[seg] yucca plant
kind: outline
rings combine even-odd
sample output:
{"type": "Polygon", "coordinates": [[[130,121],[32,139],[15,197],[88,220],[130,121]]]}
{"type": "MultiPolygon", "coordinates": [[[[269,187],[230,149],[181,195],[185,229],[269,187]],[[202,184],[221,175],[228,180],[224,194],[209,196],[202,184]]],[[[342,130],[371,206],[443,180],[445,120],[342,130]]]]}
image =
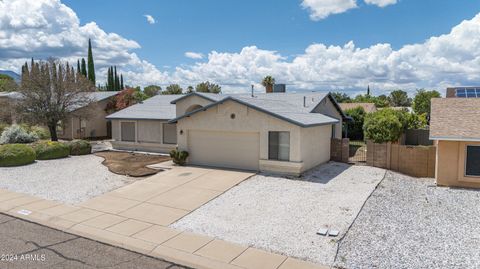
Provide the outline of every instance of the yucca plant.
{"type": "Polygon", "coordinates": [[[186,159],[188,158],[189,154],[187,151],[183,151],[174,150],[170,151],[170,156],[175,164],[182,166],[184,166],[186,163],[186,159]]]}

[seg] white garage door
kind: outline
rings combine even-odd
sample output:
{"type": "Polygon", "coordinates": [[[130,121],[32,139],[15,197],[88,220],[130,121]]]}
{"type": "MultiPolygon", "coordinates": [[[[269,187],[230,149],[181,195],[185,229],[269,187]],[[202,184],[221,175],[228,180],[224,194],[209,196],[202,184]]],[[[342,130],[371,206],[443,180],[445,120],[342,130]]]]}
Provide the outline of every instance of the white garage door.
{"type": "Polygon", "coordinates": [[[188,131],[189,162],[193,164],[210,166],[242,169],[251,170],[258,170],[259,166],[259,133],[229,132],[202,131],[188,131]]]}

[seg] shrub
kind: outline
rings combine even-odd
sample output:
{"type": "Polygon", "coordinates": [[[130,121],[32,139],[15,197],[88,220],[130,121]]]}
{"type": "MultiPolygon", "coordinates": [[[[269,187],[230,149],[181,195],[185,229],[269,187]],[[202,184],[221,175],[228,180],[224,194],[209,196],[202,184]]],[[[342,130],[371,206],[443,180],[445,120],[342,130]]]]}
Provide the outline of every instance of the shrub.
{"type": "Polygon", "coordinates": [[[90,143],[88,141],[84,140],[74,140],[67,143],[70,149],[70,155],[84,155],[91,154],[92,147],[90,143]]]}
{"type": "Polygon", "coordinates": [[[65,144],[60,142],[47,141],[43,141],[37,143],[33,145],[33,149],[35,150],[37,160],[48,160],[53,159],[64,158],[69,156],[70,150],[69,146],[65,144]]]}
{"type": "Polygon", "coordinates": [[[170,151],[170,156],[175,164],[180,165],[182,166],[186,164],[186,159],[188,158],[189,154],[187,151],[183,151],[174,150],[170,151]]]}
{"type": "Polygon", "coordinates": [[[347,131],[348,137],[351,140],[362,140],[364,139],[363,128],[364,120],[366,113],[362,106],[361,108],[360,106],[355,108],[349,109],[345,111],[345,114],[353,118],[353,122],[348,122],[346,123],[347,127],[347,131]]]}
{"type": "Polygon", "coordinates": [[[39,139],[43,140],[50,139],[50,133],[48,129],[47,128],[36,125],[34,126],[29,127],[29,132],[34,134],[38,136],[39,139]]]}
{"type": "Polygon", "coordinates": [[[35,142],[39,139],[37,135],[33,133],[28,133],[25,129],[18,125],[10,125],[12,126],[6,128],[2,133],[0,137],[0,144],[29,143],[35,142]]]}
{"type": "Polygon", "coordinates": [[[35,152],[30,146],[22,144],[10,144],[6,145],[0,145],[0,167],[15,166],[26,165],[34,162],[36,158],[35,152]]]}
{"type": "Polygon", "coordinates": [[[376,143],[380,143],[397,141],[400,137],[404,129],[404,126],[398,116],[397,112],[391,109],[382,109],[382,110],[367,114],[365,118],[364,125],[364,133],[366,138],[372,140],[376,143]]]}
{"type": "Polygon", "coordinates": [[[9,124],[5,123],[0,123],[0,136],[6,128],[9,127],[9,124]]]}

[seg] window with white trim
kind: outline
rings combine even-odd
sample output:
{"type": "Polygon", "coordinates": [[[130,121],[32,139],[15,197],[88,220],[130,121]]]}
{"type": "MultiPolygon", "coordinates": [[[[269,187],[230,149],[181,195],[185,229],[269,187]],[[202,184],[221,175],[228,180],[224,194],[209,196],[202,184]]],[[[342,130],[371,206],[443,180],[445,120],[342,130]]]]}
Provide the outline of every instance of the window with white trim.
{"type": "Polygon", "coordinates": [[[290,132],[280,131],[270,131],[269,134],[269,159],[272,160],[289,161],[290,145],[290,132]]]}
{"type": "Polygon", "coordinates": [[[465,168],[465,175],[468,176],[473,176],[480,177],[480,146],[474,146],[470,145],[466,147],[465,168]]]}

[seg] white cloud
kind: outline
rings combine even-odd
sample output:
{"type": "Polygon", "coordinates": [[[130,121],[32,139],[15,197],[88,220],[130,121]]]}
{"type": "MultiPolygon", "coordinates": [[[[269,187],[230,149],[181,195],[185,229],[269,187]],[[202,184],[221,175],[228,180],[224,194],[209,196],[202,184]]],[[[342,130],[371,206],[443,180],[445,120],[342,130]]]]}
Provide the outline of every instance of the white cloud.
{"type": "Polygon", "coordinates": [[[238,52],[231,53],[212,51],[205,60],[193,64],[161,70],[151,63],[138,57],[134,50],[140,49],[140,45],[117,34],[106,32],[93,22],[81,25],[74,11],[57,0],[2,0],[0,4],[0,69],[19,71],[21,64],[31,58],[44,59],[54,55],[75,64],[78,58],[86,57],[87,38],[92,38],[98,81],[103,83],[108,65],[115,65],[124,76],[127,84],[138,85],[178,83],[183,86],[192,85],[207,80],[220,84],[225,91],[249,91],[251,84],[255,84],[258,90],[263,88],[258,84],[264,75],[273,75],[280,82],[287,83],[290,90],[304,89],[312,90],[348,89],[353,90],[364,89],[369,83],[372,89],[390,90],[396,88],[411,90],[422,87],[442,89],[447,86],[464,84],[473,85],[480,83],[480,14],[455,26],[450,33],[429,39],[422,43],[407,45],[399,49],[393,49],[390,44],[378,44],[364,48],[356,47],[353,41],[341,46],[330,46],[318,43],[311,44],[302,53],[291,58],[276,51],[266,50],[253,46],[246,46],[238,52]]]}
{"type": "Polygon", "coordinates": [[[380,7],[384,7],[390,5],[396,4],[397,2],[397,0],[364,0],[365,2],[365,3],[378,6],[380,7]]]}
{"type": "Polygon", "coordinates": [[[301,4],[303,8],[310,10],[310,18],[313,20],[320,20],[324,19],[333,14],[337,14],[345,12],[350,9],[356,8],[357,6],[356,0],[303,0],[301,4]]]}
{"type": "Polygon", "coordinates": [[[203,59],[204,55],[202,53],[192,52],[185,52],[185,57],[193,59],[203,59]]]}
{"type": "Polygon", "coordinates": [[[146,21],[150,24],[155,24],[156,22],[155,18],[152,16],[147,14],[143,16],[148,20],[146,21]]]}

